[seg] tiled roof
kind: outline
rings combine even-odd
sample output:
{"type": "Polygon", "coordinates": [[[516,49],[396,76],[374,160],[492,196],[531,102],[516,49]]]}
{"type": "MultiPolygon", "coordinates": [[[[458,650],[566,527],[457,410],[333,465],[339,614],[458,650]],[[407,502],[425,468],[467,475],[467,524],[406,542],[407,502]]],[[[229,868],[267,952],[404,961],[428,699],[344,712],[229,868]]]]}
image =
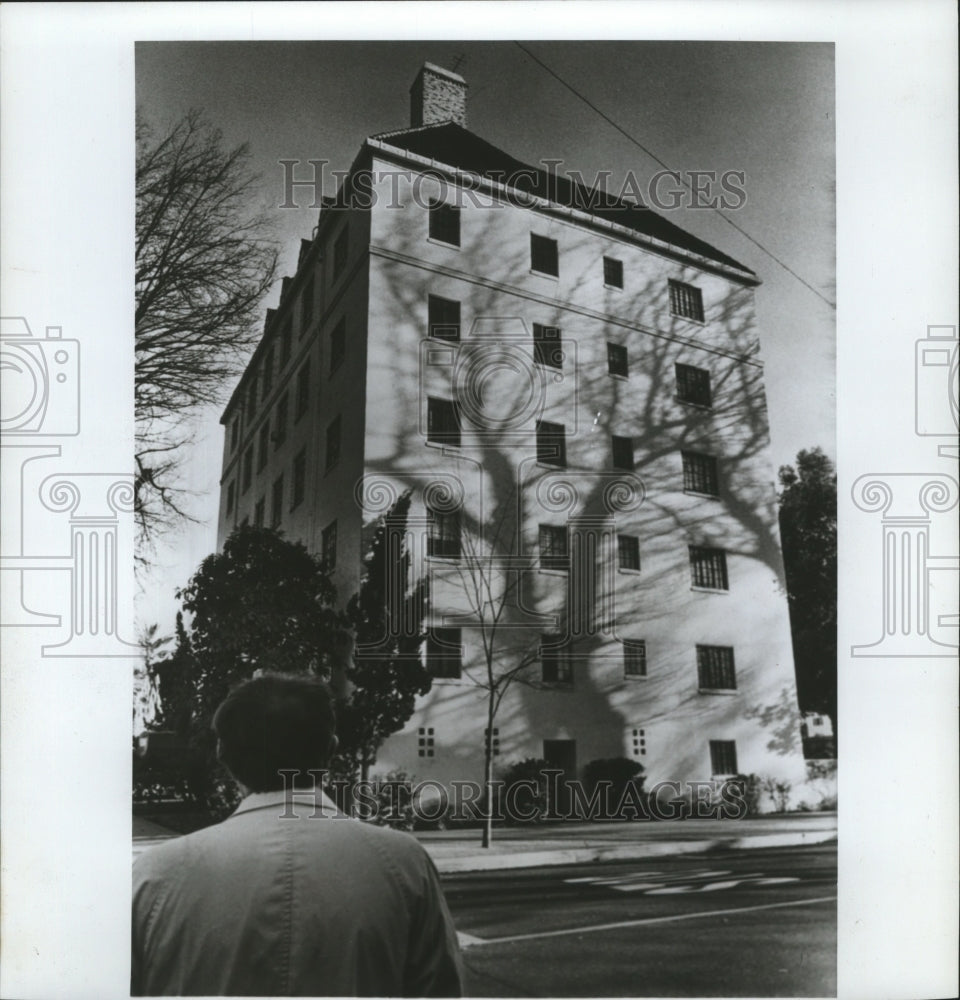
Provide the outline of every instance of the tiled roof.
{"type": "Polygon", "coordinates": [[[441,124],[380,134],[371,138],[386,144],[466,172],[503,182],[511,178],[510,183],[519,190],[570,208],[579,209],[599,218],[731,267],[752,276],[754,272],[736,260],[670,222],[650,209],[618,198],[614,195],[593,191],[565,176],[525,164],[459,125],[449,122],[441,124]]]}

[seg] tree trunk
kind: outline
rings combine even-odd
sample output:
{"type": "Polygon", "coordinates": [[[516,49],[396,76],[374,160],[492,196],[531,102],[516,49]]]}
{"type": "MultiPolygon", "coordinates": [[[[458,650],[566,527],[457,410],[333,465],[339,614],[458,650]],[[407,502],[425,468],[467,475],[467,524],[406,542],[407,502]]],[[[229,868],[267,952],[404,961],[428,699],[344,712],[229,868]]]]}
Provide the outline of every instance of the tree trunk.
{"type": "Polygon", "coordinates": [[[482,835],[482,848],[487,849],[491,844],[493,823],[494,805],[492,798],[493,763],[492,759],[494,707],[494,691],[491,686],[488,699],[487,724],[485,740],[484,778],[485,800],[485,811],[482,835]]]}

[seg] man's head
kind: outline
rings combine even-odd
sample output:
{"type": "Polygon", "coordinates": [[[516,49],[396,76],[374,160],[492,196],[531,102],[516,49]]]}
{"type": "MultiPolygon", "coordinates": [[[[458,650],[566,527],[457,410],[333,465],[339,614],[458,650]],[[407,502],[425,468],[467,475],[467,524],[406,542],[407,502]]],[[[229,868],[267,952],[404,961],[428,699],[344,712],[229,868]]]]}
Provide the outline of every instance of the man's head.
{"type": "Polygon", "coordinates": [[[306,771],[325,768],[336,748],[335,719],[332,697],[326,685],[315,677],[266,673],[238,685],[219,706],[213,718],[213,728],[218,738],[218,757],[238,782],[253,792],[284,789],[283,770],[300,770],[300,781],[309,781],[306,771]]]}

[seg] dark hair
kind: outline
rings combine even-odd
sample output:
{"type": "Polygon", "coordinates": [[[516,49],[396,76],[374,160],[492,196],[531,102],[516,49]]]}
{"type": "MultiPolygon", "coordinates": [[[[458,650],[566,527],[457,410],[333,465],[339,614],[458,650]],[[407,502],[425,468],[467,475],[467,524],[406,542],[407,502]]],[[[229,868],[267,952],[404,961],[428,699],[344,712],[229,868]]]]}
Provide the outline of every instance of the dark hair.
{"type": "MultiPolygon", "coordinates": [[[[220,742],[219,757],[235,779],[253,791],[268,791],[284,788],[283,770],[306,771],[325,767],[328,762],[331,739],[335,732],[335,718],[332,695],[326,685],[316,677],[268,673],[264,673],[235,687],[218,708],[213,719],[213,728],[220,742]]],[[[301,781],[312,780],[302,772],[301,781]]]]}

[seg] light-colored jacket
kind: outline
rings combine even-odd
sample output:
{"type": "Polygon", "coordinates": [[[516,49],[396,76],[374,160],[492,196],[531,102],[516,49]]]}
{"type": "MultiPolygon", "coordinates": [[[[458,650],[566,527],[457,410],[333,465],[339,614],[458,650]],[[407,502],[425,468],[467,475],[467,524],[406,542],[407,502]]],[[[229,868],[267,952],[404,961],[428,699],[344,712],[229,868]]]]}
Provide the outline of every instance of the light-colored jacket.
{"type": "Polygon", "coordinates": [[[217,825],[164,843],[143,853],[133,865],[132,995],[381,996],[460,996],[462,991],[462,969],[456,935],[432,860],[413,837],[346,817],[325,796],[297,793],[286,800],[283,792],[249,794],[230,818],[217,825]]]}

